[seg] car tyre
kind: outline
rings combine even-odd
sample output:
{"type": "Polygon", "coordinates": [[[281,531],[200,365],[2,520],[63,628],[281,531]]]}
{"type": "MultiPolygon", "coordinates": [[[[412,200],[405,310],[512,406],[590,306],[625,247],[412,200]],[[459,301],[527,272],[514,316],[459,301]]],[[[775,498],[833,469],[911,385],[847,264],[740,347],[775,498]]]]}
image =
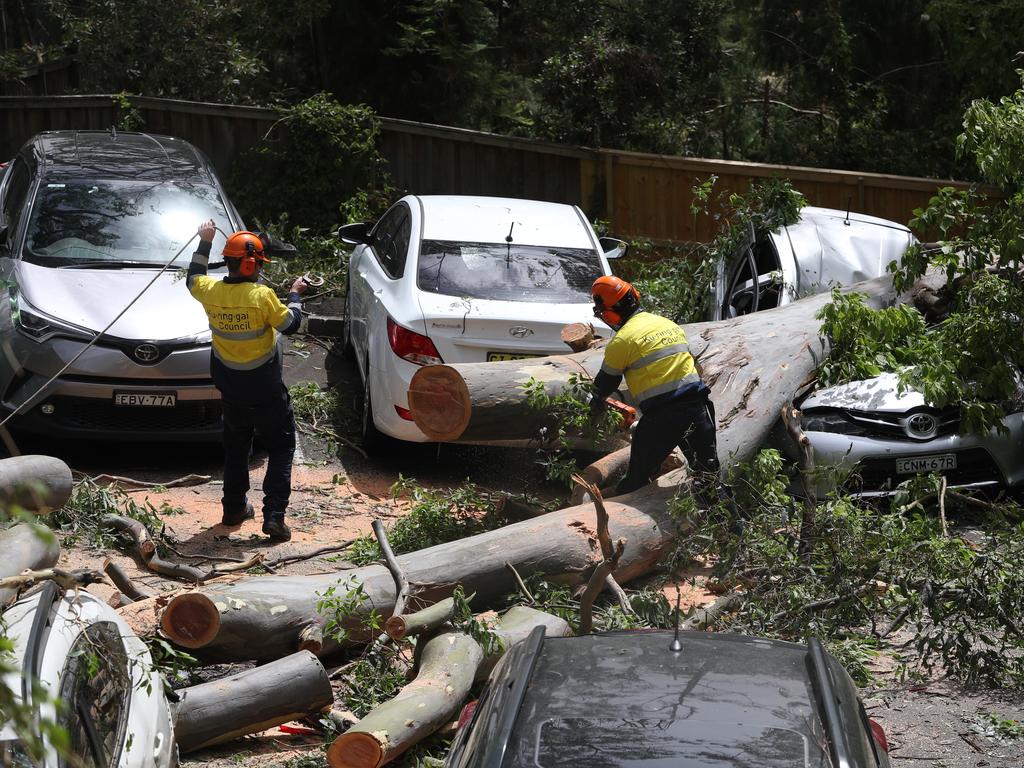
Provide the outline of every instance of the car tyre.
{"type": "Polygon", "coordinates": [[[388,437],[376,428],[373,418],[373,409],[369,378],[369,367],[367,363],[367,376],[363,385],[361,420],[361,440],[363,448],[369,453],[378,451],[386,445],[388,437]]]}
{"type": "Polygon", "coordinates": [[[343,356],[355,359],[355,351],[352,343],[351,326],[351,313],[350,290],[346,287],[344,310],[345,314],[340,345],[342,357],[343,356]]]}

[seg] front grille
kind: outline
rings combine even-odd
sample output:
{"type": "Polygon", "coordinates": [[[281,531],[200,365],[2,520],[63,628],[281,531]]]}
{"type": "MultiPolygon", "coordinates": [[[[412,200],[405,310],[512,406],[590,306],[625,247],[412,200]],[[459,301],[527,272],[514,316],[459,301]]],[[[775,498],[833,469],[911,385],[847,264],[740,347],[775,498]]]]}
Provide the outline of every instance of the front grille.
{"type": "Polygon", "coordinates": [[[870,412],[846,411],[845,416],[865,429],[865,434],[871,434],[897,440],[912,440],[917,441],[956,434],[958,433],[960,419],[959,408],[953,407],[940,410],[927,407],[920,407],[902,414],[870,412]],[[934,432],[926,436],[916,436],[909,433],[907,422],[916,414],[926,415],[934,419],[937,427],[934,432]]]}
{"type": "MultiPolygon", "coordinates": [[[[910,478],[914,475],[896,473],[896,463],[899,457],[887,458],[865,458],[857,466],[846,482],[846,489],[852,491],[879,491],[892,490],[900,483],[910,478]]],[[[961,451],[954,451],[957,461],[957,468],[938,473],[945,476],[950,485],[965,485],[974,483],[991,482],[1004,483],[1003,475],[987,451],[981,448],[974,448],[961,451]]]]}
{"type": "Polygon", "coordinates": [[[190,432],[220,429],[222,408],[220,401],[181,401],[172,408],[116,406],[111,401],[61,396],[52,398],[48,402],[54,406],[54,412],[44,418],[73,429],[99,430],[125,432],[188,431],[190,432]]]}

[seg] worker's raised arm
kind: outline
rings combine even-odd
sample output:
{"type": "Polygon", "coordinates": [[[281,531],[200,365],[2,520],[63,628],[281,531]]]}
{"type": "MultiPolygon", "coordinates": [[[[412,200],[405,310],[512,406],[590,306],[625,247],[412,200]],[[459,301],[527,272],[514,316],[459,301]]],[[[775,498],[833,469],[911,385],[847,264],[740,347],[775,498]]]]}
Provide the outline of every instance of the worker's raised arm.
{"type": "Polygon", "coordinates": [[[187,274],[186,285],[191,292],[193,292],[197,277],[206,275],[211,251],[213,237],[216,231],[214,220],[210,219],[199,226],[198,231],[200,241],[190,263],[187,274]]]}
{"type": "Polygon", "coordinates": [[[283,304],[272,291],[267,290],[267,304],[266,311],[269,324],[284,335],[291,335],[298,331],[301,323],[301,295],[308,287],[306,282],[300,277],[293,282],[288,298],[287,306],[283,304]]]}

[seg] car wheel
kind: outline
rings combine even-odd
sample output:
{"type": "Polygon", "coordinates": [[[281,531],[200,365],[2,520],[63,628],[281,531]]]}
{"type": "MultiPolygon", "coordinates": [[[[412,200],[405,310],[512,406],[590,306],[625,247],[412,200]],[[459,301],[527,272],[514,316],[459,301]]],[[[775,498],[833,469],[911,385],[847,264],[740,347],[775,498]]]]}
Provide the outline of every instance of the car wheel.
{"type": "Polygon", "coordinates": [[[364,381],[362,403],[361,436],[361,441],[364,449],[368,452],[379,450],[386,443],[388,438],[376,428],[373,418],[373,409],[370,385],[369,367],[367,362],[367,375],[364,381]]]}
{"type": "Polygon", "coordinates": [[[352,343],[351,326],[351,308],[350,291],[347,286],[346,290],[344,310],[345,314],[342,332],[341,345],[341,352],[343,356],[354,357],[354,348],[352,343]]]}

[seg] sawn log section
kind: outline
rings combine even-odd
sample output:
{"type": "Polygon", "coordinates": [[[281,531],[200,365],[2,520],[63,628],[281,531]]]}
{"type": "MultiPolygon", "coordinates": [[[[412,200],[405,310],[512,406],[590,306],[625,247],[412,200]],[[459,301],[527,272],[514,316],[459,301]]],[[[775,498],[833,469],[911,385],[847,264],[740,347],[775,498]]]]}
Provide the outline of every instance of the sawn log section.
{"type": "MultiPolygon", "coordinates": [[[[267,576],[244,579],[231,584],[211,584],[175,597],[162,613],[161,628],[170,639],[209,660],[233,661],[274,659],[296,651],[303,628],[324,622],[316,610],[317,599],[334,585],[342,592],[361,584],[367,598],[350,618],[351,642],[366,642],[372,638],[360,625],[372,609],[385,617],[391,614],[395,599],[395,583],[385,566],[373,565],[336,573],[304,576],[267,576]]],[[[596,513],[591,503],[565,509],[478,535],[397,557],[413,589],[412,608],[430,604],[449,596],[460,583],[467,594],[476,593],[475,606],[517,590],[514,579],[505,564],[509,561],[524,578],[537,573],[569,584],[584,584],[601,556],[596,539],[596,513]]],[[[624,582],[650,571],[677,531],[665,504],[676,491],[677,476],[667,475],[662,482],[607,503],[612,537],[628,542],[616,573],[624,582]]],[[[327,636],[318,654],[326,655],[339,647],[327,636]]]]}

